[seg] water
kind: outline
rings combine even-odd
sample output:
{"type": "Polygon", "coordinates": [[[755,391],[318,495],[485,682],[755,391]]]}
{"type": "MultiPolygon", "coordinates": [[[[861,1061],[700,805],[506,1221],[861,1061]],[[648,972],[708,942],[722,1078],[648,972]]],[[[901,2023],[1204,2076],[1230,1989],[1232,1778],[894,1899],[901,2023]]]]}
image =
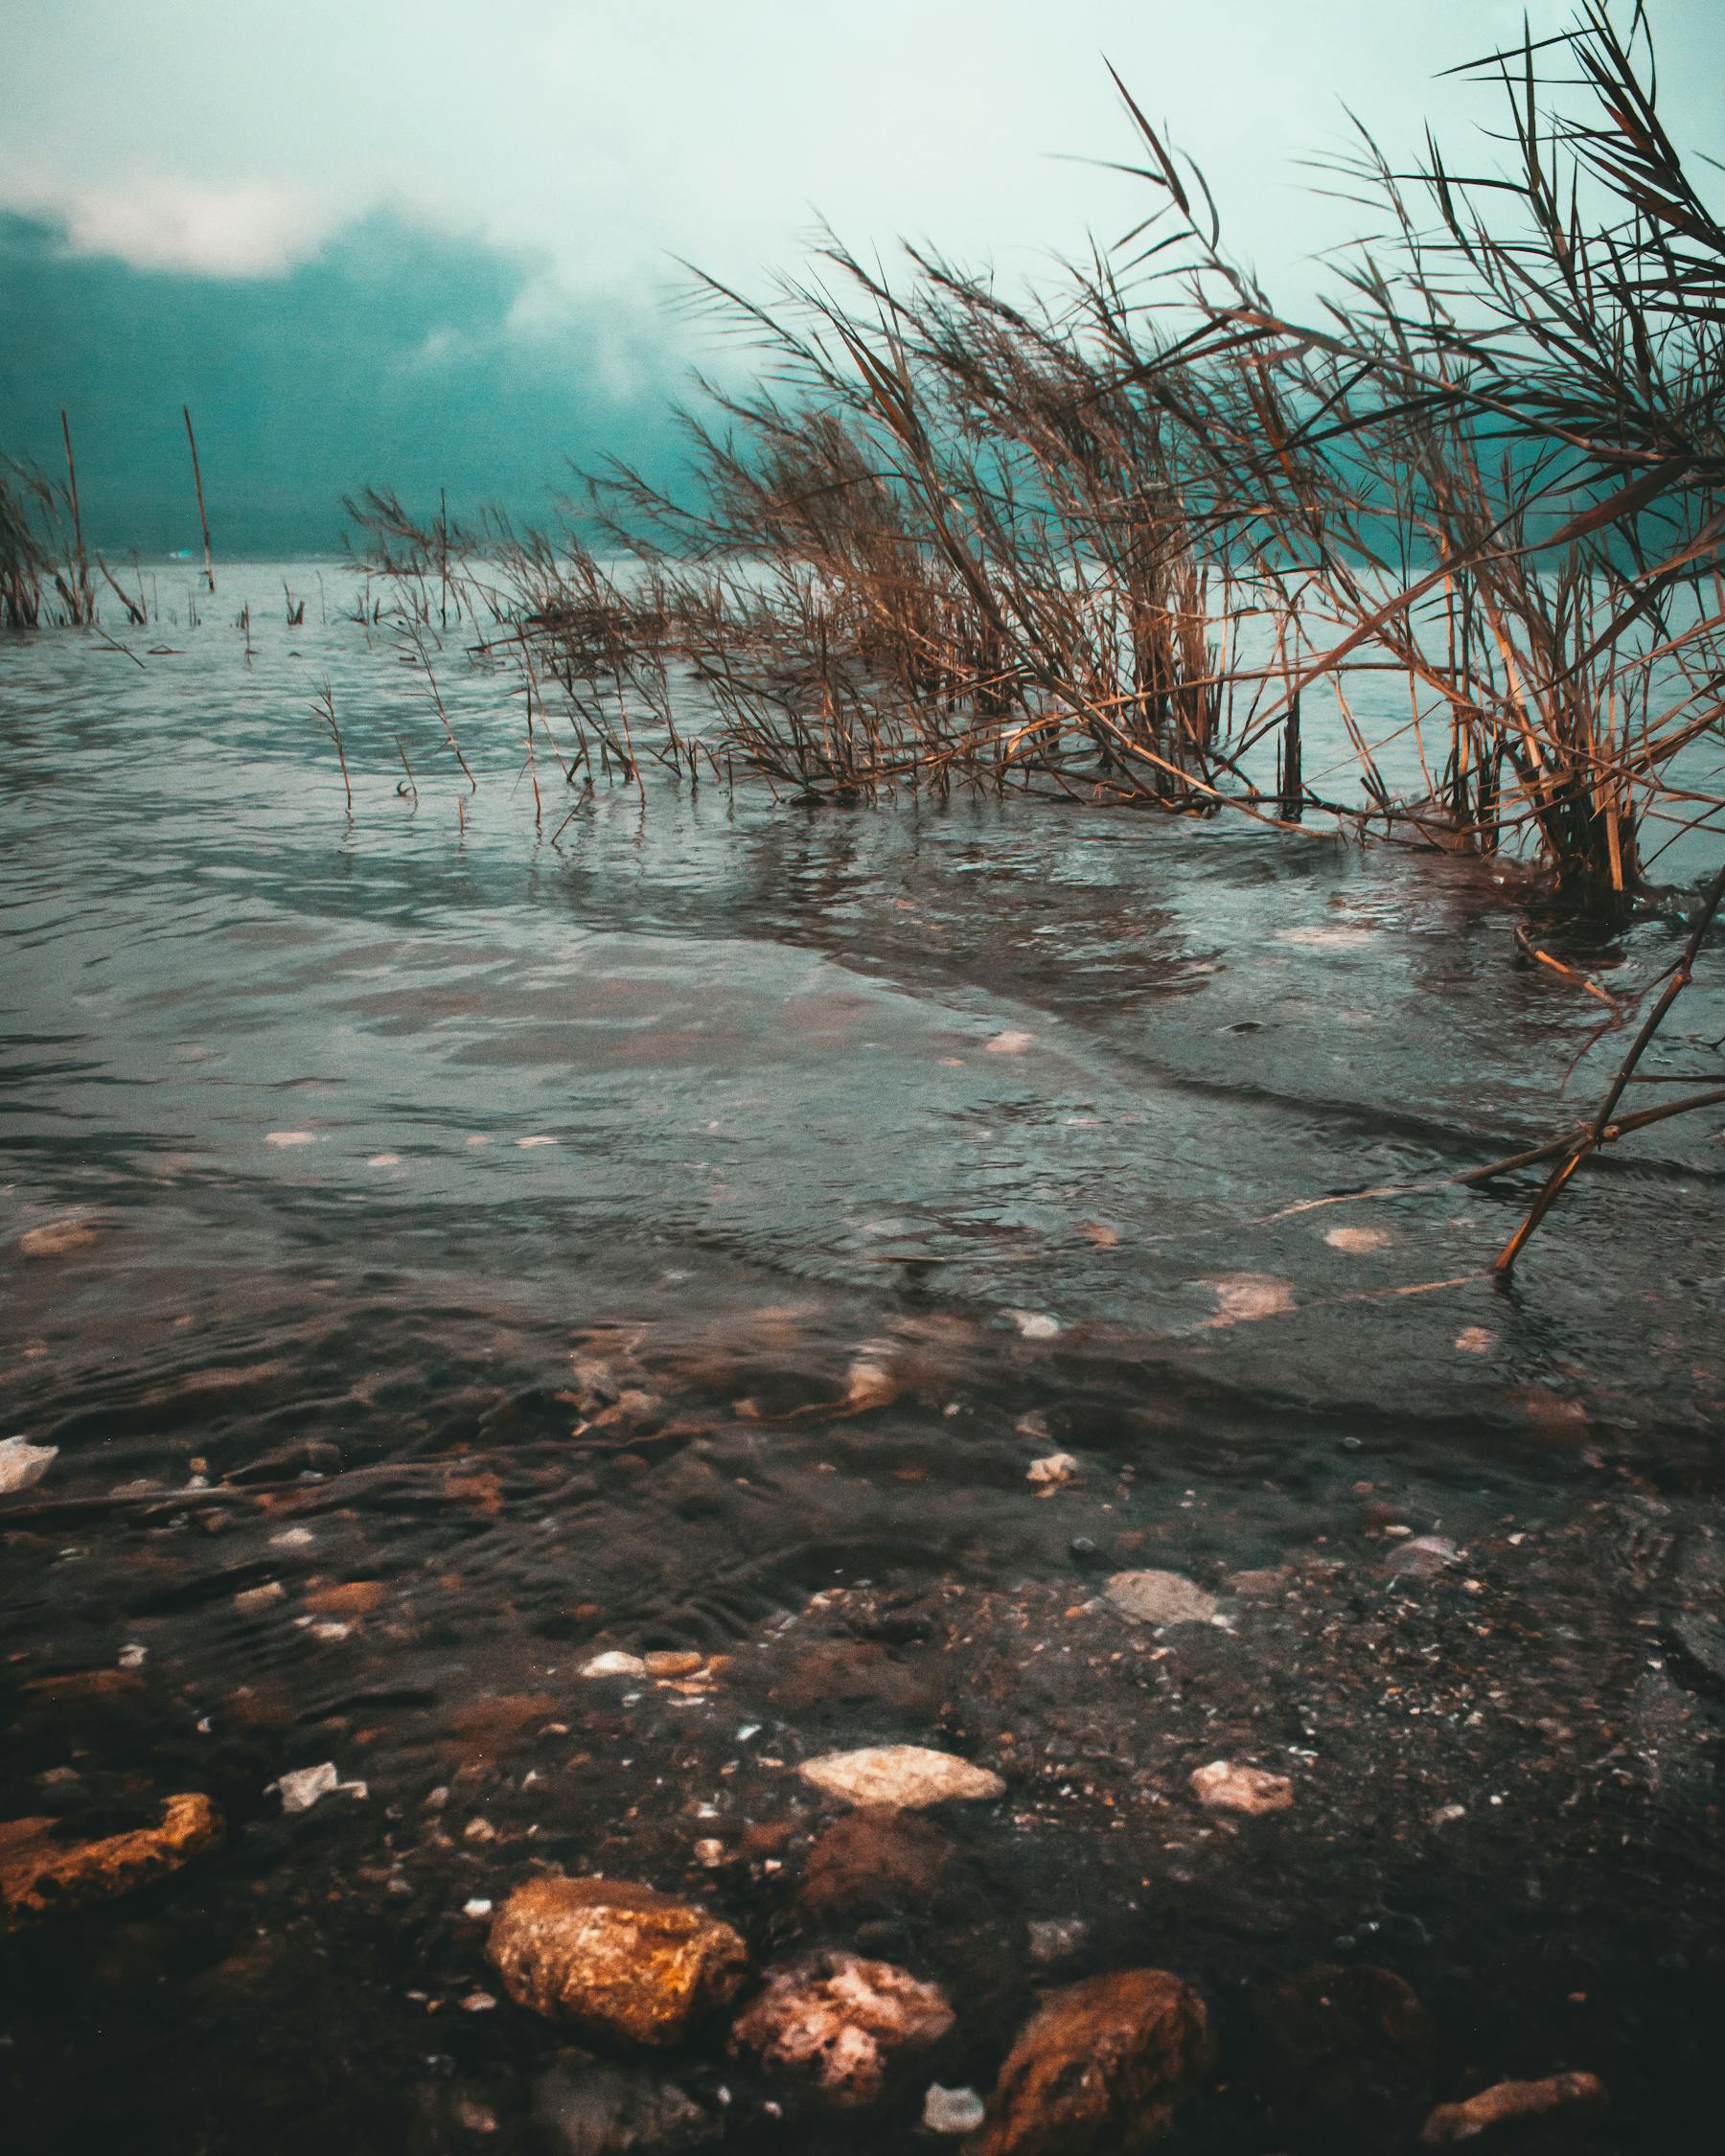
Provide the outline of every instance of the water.
{"type": "MultiPolygon", "coordinates": [[[[175,1787],[215,1794],[231,1831],[198,1879],[34,1933],[14,2014],[17,2116],[79,2147],[117,2115],[72,2032],[96,2017],[148,2146],[235,2146],[256,2103],[283,2101],[282,2145],[469,2146],[478,2111],[515,2146],[549,2038],[517,2009],[458,2010],[491,1978],[464,1899],[502,1894],[534,1854],[715,1895],[764,1940],[798,1938],[795,1858],[746,1841],[821,1825],[794,1760],[834,1744],[906,1738],[1025,1766],[1010,1817],[957,1826],[980,1881],[963,1924],[898,1914],[878,1940],[954,1986],[1020,1988],[963,2023],[961,2067],[985,2082],[1035,1970],[1019,1929],[1026,1834],[1039,1914],[1091,1925],[1076,1970],[1184,1954],[1222,2003],[1314,1960],[1368,1958],[1408,1973],[1440,2016],[1446,2076],[1609,2066],[1623,2117],[1670,2129],[1706,2059],[1689,1995],[1718,1883],[1713,1778],[1721,1158],[1706,1116],[1663,1124],[1577,1180],[1506,1294],[1483,1276],[1533,1187],[1444,1184],[1579,1117],[1616,1062],[1596,1000],[1514,955],[1528,893],[1472,864],[1230,825],[975,802],[814,812],[719,788],[571,793],[540,741],[537,813],[513,677],[442,652],[437,681],[478,787],[455,768],[412,654],[342,615],[340,572],[306,564],[231,572],[193,629],[178,580],[134,653],[64,632],[0,648],[6,780],[5,1425],[59,1456],[0,1517],[12,1729],[3,1814],[129,1825],[175,1787]],[[1287,1569],[1198,1645],[1085,1610],[1110,1571],[1146,1563],[1225,1582],[1287,1569]],[[1291,1823],[1202,1823],[1175,1739],[1199,1698],[1194,1760],[1225,1732],[1303,1784],[1291,1823]],[[229,1990],[251,2001],[196,2098],[170,2068],[173,2014],[229,1990]],[[703,1692],[576,1676],[608,1647],[728,1656],[703,1692]],[[1150,1733],[1107,1672],[1167,1648],[1187,1687],[1150,1733]],[[325,1758],[369,1788],[288,1822],[266,1784],[325,1758]],[[1401,1653],[1446,1693],[1437,1749],[1384,1660],[1401,1653]],[[1400,1527],[1458,1549],[1430,1581],[1395,1566],[1400,1527]],[[311,703],[328,683],[354,774],[354,808],[311,703]],[[1440,1853],[1408,1854],[1444,1800],[1468,1814],[1440,1853]],[[1026,1469],[1058,1451],[1077,1479],[1051,1491],[1026,1469]],[[691,1874],[690,1846],[718,1834],[724,1865],[691,1874]],[[284,623],[282,578],[310,600],[305,627],[284,623]],[[51,1681],[125,1666],[106,1689],[51,1681]]],[[[1540,929],[1569,963],[1622,987],[1669,958],[1677,931],[1654,919],[1609,942],[1540,929]]],[[[1649,1069],[1711,1070],[1725,998],[1698,984],[1649,1069]]],[[[737,2146],[769,2130],[744,2073],[728,2117],[737,2146]]],[[[1240,2118],[1219,2098],[1188,2131],[1234,2146],[1240,2118]]]]}

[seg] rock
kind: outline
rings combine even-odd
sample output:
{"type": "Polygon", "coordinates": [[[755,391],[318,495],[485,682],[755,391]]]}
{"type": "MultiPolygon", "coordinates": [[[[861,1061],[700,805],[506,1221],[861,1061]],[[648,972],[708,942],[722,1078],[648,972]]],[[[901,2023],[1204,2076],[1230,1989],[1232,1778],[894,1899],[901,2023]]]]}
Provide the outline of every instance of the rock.
{"type": "Polygon", "coordinates": [[[972,2133],[984,2122],[985,2106],[980,2097],[971,2088],[949,2089],[935,2082],[927,2090],[921,2119],[922,2127],[932,2133],[954,2137],[972,2133]]]}
{"type": "Polygon", "coordinates": [[[1385,1571],[1392,1576],[1434,1577],[1461,1562],[1463,1552],[1451,1541],[1441,1536],[1428,1535],[1403,1540],[1386,1561],[1385,1571]]]}
{"type": "Polygon", "coordinates": [[[648,1672],[645,1659],[616,1650],[610,1650],[594,1657],[583,1665],[580,1672],[582,1677],[591,1679],[613,1677],[643,1677],[648,1672]]]}
{"type": "Polygon", "coordinates": [[[1033,1460],[1026,1472],[1026,1479],[1032,1483],[1050,1489],[1061,1487],[1074,1480],[1080,1473],[1080,1463],[1074,1456],[1064,1452],[1057,1452],[1033,1460]]]}
{"type": "Polygon", "coordinates": [[[1503,2081],[1461,2102],[1438,2107],[1426,2121],[1420,2138],[1425,2146],[1448,2145],[1468,2141],[1496,2127],[1518,2121],[1567,2115],[1586,2116],[1609,2108],[1608,2093],[1597,2076],[1585,2073],[1566,2073],[1534,2081],[1503,2081]]]}
{"type": "Polygon", "coordinates": [[[1138,2156],[1165,2133],[1177,2105],[1209,2065],[1212,2053],[1207,2007],[1196,1990],[1166,1971],[1132,1970],[1096,1977],[1052,1994],[1025,2028],[1003,2065],[981,2131],[966,2145],[965,2156],[1138,2156]]]}
{"type": "Polygon", "coordinates": [[[286,1599],[287,1591],[280,1581],[273,1580],[238,1593],[233,1596],[233,1607],[237,1615],[250,1617],[264,1614],[273,1605],[286,1599]]]}
{"type": "Polygon", "coordinates": [[[1421,2003],[1403,1979],[1380,1966],[1322,1964],[1285,1982],[1258,2008],[1267,2040],[1261,2053],[1296,2144],[1326,2156],[1339,2149],[1376,2152],[1403,2142],[1404,2132],[1429,2101],[1437,2051],[1436,2030],[1421,2003]]]}
{"type": "Polygon", "coordinates": [[[657,1651],[649,1653],[642,1659],[645,1674],[656,1679],[677,1679],[689,1677],[703,1668],[703,1659],[699,1653],[688,1651],[657,1651]]]}
{"type": "Polygon", "coordinates": [[[1086,1944],[1090,1927],[1081,1917],[1030,1920],[1026,1927],[1029,1956],[1032,1962],[1041,1967],[1053,1967],[1074,1959],[1086,1944]]]}
{"type": "Polygon", "coordinates": [[[359,1780],[344,1781],[333,1761],[285,1774],[269,1787],[280,1792],[283,1813],[293,1814],[310,1810],[324,1796],[339,1792],[362,1800],[368,1794],[368,1784],[359,1780]]]}
{"type": "Polygon", "coordinates": [[[65,1255],[92,1246],[99,1240],[104,1224],[85,1219],[68,1218],[28,1230],[20,1236],[18,1247],[23,1255],[34,1258],[65,1255]]]}
{"type": "Polygon", "coordinates": [[[574,2053],[560,2060],[540,2078],[534,2097],[534,2119],[550,2146],[562,2156],[670,2156],[709,2145],[723,2133],[723,2121],[700,2107],[683,2089],[641,2070],[602,2063],[574,2053]]]}
{"type": "Polygon", "coordinates": [[[77,1844],[53,1839],[54,1820],[43,1818],[23,1819],[0,1825],[0,1906],[4,1906],[6,1929],[12,1929],[35,1916],[121,1894],[176,1869],[221,1837],[221,1815],[206,1796],[195,1792],[169,1798],[158,1825],[77,1844]]]}
{"type": "Polygon", "coordinates": [[[31,1487],[40,1480],[58,1455],[58,1447],[34,1445],[20,1434],[0,1441],[0,1495],[15,1494],[31,1487]]]}
{"type": "Polygon", "coordinates": [[[1207,1807],[1254,1815],[1285,1810],[1294,1804],[1294,1788],[1291,1779],[1255,1767],[1216,1760],[1197,1769],[1189,1778],[1194,1793],[1207,1807]]]}
{"type": "Polygon", "coordinates": [[[849,1803],[912,1810],[950,1800],[979,1800],[1000,1797],[1006,1787],[999,1776],[949,1754],[912,1745],[869,1747],[852,1752],[822,1755],[800,1764],[798,1775],[817,1788],[849,1803]]]}
{"type": "Polygon", "coordinates": [[[1007,1309],[1004,1313],[1024,1339],[1034,1341],[1046,1341],[1059,1337],[1061,1330],[1060,1321],[1050,1314],[1021,1309],[1007,1309]]]}
{"type": "Polygon", "coordinates": [[[799,1897],[805,1909],[817,1918],[889,1914],[932,1900],[955,1852],[952,1841],[930,1822],[906,1811],[886,1806],[868,1805],[857,1808],[825,1831],[810,1849],[799,1897]]]}
{"type": "Polygon", "coordinates": [[[702,1909],[677,1901],[642,1885],[599,1879],[547,1876],[528,1881],[513,1892],[493,1924],[487,1952],[516,2003],[599,2036],[656,2046],[677,2042],[698,2020],[730,2001],[748,1966],[744,1942],[732,1928],[702,1909]]]}
{"type": "Polygon", "coordinates": [[[1108,1578],[1103,1589],[1108,1600],[1121,1613],[1137,1620],[1157,1625],[1207,1622],[1216,1615],[1219,1607],[1217,1600],[1182,1574],[1165,1571],[1144,1570],[1115,1573],[1108,1578]]]}
{"type": "Polygon", "coordinates": [[[840,2106],[864,2105],[878,2099],[899,2058],[935,2043],[953,2028],[954,2015],[943,1992],[887,1962],[865,1960],[845,1950],[816,1954],[770,1975],[764,1990],[733,2025],[733,2044],[755,2055],[764,2067],[787,2074],[827,2101],[840,2106]]]}

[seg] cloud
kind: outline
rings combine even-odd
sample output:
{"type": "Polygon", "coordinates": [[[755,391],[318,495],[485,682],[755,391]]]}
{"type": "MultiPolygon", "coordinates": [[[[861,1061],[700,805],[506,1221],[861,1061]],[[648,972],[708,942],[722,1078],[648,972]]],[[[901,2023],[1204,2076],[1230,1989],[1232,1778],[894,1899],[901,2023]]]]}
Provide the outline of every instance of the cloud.
{"type": "Polygon", "coordinates": [[[277,275],[312,252],[332,221],[304,191],[260,180],[224,184],[153,176],[116,185],[74,190],[29,206],[63,226],[67,246],[77,254],[114,257],[136,268],[241,278],[277,275]]]}
{"type": "Polygon", "coordinates": [[[281,269],[222,274],[78,246],[68,220],[0,216],[0,447],[48,465],[59,456],[59,410],[66,409],[76,441],[85,522],[103,544],[151,549],[185,543],[189,511],[181,403],[196,415],[204,483],[219,545],[248,551],[334,545],[341,532],[340,497],[371,482],[398,488],[421,511],[446,492],[451,510],[465,515],[492,503],[521,516],[545,516],[576,467],[593,468],[614,452],[670,478],[681,457],[669,405],[681,387],[682,358],[636,289],[570,290],[539,256],[382,208],[339,225],[281,269]]]}

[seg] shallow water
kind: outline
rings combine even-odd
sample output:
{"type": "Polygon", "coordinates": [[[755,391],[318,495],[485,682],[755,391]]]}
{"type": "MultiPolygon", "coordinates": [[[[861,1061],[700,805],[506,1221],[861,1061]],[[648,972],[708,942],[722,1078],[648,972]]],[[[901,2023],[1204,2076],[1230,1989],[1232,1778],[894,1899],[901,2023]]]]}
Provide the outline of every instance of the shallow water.
{"type": "MultiPolygon", "coordinates": [[[[1235,826],[990,803],[810,811],[712,787],[572,795],[540,744],[538,819],[512,678],[443,653],[438,684],[479,785],[470,792],[397,641],[336,615],[340,573],[302,565],[224,575],[219,598],[114,648],[66,632],[0,646],[0,734],[7,761],[3,1334],[7,1428],[59,1453],[36,1487],[0,1502],[13,1743],[3,1815],[127,1820],[173,1787],[211,1788],[232,1825],[218,1869],[15,1949],[17,2115],[95,2146],[113,2109],[83,2078],[79,2016],[97,2016],[161,2145],[235,2146],[258,2093],[321,2056],[281,2146],[359,2119],[345,2145],[472,2145],[464,2103],[514,2143],[547,2038],[511,2007],[423,2027],[427,2001],[487,1975],[458,1888],[504,1893],[532,1851],[686,1887],[689,1788],[754,1723],[781,1763],[729,1777],[725,1832],[799,1820],[798,1755],[890,1735],[975,1750],[979,1715],[932,1685],[808,1679],[810,1626],[913,1664],[869,1596],[938,1597],[1058,1627],[1112,1570],[1154,1561],[1206,1581],[1290,1564],[1321,1601],[1336,1567],[1367,1629],[1400,1593],[1392,1526],[1449,1538],[1502,1606],[1497,1682],[1544,1684],[1555,1638],[1589,1641],[1556,1716],[1568,1741],[1591,1685],[1599,1738],[1575,1765],[1587,1808],[1636,1788],[1634,1875],[1601,1869],[1595,1907],[1540,1918],[1549,2002],[1486,1954],[1529,2018],[1523,2072],[1550,2072],[1574,1973],[1635,1909],[1667,1942],[1624,1952],[1622,1998],[1717,1915],[1712,1676],[1661,1629],[1713,1606],[1719,1388],[1720,1155],[1705,1117],[1661,1126],[1577,1180],[1506,1294],[1482,1275],[1534,1187],[1444,1185],[1575,1119],[1610,1075],[1609,1039],[1563,1085],[1602,1007],[1514,952],[1527,897],[1475,865],[1235,826]],[[364,2003],[297,1975],[196,2102],[161,2072],[161,2022],[258,1929],[367,1971],[364,2003]],[[734,1691],[621,1693],[574,1672],[609,1646],[732,1655],[734,1691]],[[289,1827],[265,1784],[326,1757],[369,1786],[289,1827]],[[41,1681],[125,1665],[124,1690],[55,1714],[41,1681]],[[352,813],[311,700],[329,683],[355,779],[352,813]],[[1025,1471],[1057,1450],[1077,1477],[1051,1494],[1025,1471]],[[441,1834],[448,1787],[489,1835],[441,1834]],[[284,625],[281,576],[311,598],[307,627],[284,625]],[[390,1885],[425,1836],[426,1887],[390,1885]]],[[[1276,1847],[1286,1913],[1267,1962],[1199,1892],[1187,1945],[1219,1990],[1372,1942],[1333,1902],[1343,1876],[1374,1879],[1381,1815],[1350,1820],[1346,1776],[1276,1847]]],[[[1460,1996],[1459,1939],[1558,1846],[1537,1801],[1472,1848],[1480,1902],[1425,1879],[1408,1915],[1421,1989],[1460,1996]]],[[[1121,1933],[1109,1820],[1042,1818],[1043,1913],[1090,1921],[1099,1962],[1150,1951],[1121,1933]]],[[[1250,1596],[1216,1700],[1310,1692],[1383,1642],[1276,1618],[1254,1648],[1250,1596]]],[[[1700,2022],[1668,2010],[1624,2115],[1670,2124],[1706,2054],[1700,2022]]],[[[1146,1755],[1072,1693],[1019,1696],[1023,1743],[1060,1747],[1092,1710],[1141,1801],[1146,1755]]],[[[1553,948],[1611,986],[1640,982],[1676,945],[1653,920],[1610,942],[1572,934],[1553,948]]],[[[787,1878],[758,1851],[698,1884],[775,1938],[787,1878]]],[[[1699,984],[1649,1069],[1710,1070],[1725,998],[1699,984]]],[[[1256,1730],[1262,1763],[1322,1779],[1336,1722],[1256,1730]]],[[[1438,1640],[1445,1580],[1406,1605],[1438,1640]]],[[[797,2129],[734,2109],[732,2140],[797,2129]]],[[[1349,1725],[1354,1778],[1380,1738],[1349,1725]]]]}

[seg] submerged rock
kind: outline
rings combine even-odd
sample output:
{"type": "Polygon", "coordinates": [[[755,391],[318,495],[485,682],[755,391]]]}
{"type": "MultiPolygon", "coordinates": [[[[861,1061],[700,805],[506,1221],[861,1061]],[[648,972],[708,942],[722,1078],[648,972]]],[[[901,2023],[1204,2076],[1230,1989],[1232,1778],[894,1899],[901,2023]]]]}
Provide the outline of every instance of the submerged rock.
{"type": "Polygon", "coordinates": [[[699,1907],[677,1901],[644,1886],[629,1882],[547,1876],[527,1881],[511,1894],[493,1925],[487,1952],[516,2003],[596,2035],[655,2047],[678,2041],[697,2021],[730,2001],[748,1966],[745,1943],[731,1927],[699,1907]]]}
{"type": "Polygon", "coordinates": [[[822,1755],[800,1764],[799,1775],[815,1786],[852,1804],[916,1810],[948,1800],[979,1800],[1000,1797],[1006,1788],[1000,1777],[952,1755],[918,1746],[899,1745],[866,1748],[847,1753],[822,1755]]]}
{"type": "Polygon", "coordinates": [[[1429,2100],[1438,2047],[1433,2022],[1410,1985],[1392,1971],[1368,1964],[1325,1965],[1307,1970],[1283,1984],[1259,2006],[1268,2076],[1299,2145],[1316,2150],[1375,2151],[1399,2142],[1429,2100]]]}
{"type": "Polygon", "coordinates": [[[805,1909],[816,1916],[883,1913],[927,1902],[934,1893],[955,1852],[952,1841],[934,1824],[902,1809],[872,1805],[857,1808],[825,1831],[809,1850],[800,1898],[805,1909]]]}
{"type": "Polygon", "coordinates": [[[1287,1809],[1294,1803],[1294,1788],[1291,1779],[1255,1767],[1216,1760],[1197,1769],[1189,1778],[1194,1793],[1207,1807],[1256,1815],[1287,1809]]]}
{"type": "Polygon", "coordinates": [[[58,1455],[58,1447],[34,1445],[19,1434],[0,1441],[0,1495],[13,1494],[33,1486],[40,1480],[58,1455]]]}
{"type": "Polygon", "coordinates": [[[1499,2082],[1465,2101],[1438,2107],[1428,2119],[1420,2136],[1423,2145],[1435,2146],[1463,2143],[1514,2122],[1566,2115],[1591,2115],[1607,2109],[1610,2102],[1603,2083],[1589,2073],[1566,2073],[1537,2080],[1499,2082]]]}
{"type": "Polygon", "coordinates": [[[99,1240],[105,1224],[90,1219],[72,1217],[27,1230],[18,1238],[18,1248],[24,1255],[34,1258],[61,1256],[89,1248],[99,1240]]]}
{"type": "Polygon", "coordinates": [[[1208,2011],[1200,1994],[1176,1976],[1161,1970],[1131,1970],[1096,1977],[1054,1993],[1027,2025],[1003,2065],[981,2131],[966,2145],[965,2156],[1136,2156],[1164,2135],[1177,2106],[1208,2066],[1212,2055],[1208,2011]]]}
{"type": "Polygon", "coordinates": [[[880,2096],[899,2057],[925,2049],[949,2032],[955,2017],[943,1992],[893,1965],[837,1951],[815,1955],[770,1975],[763,1992],[736,2021],[732,2035],[737,2048],[756,2054],[763,2066],[787,2073],[827,2101],[843,2106],[870,2103],[880,2096]]]}
{"type": "Polygon", "coordinates": [[[723,2134],[723,2121],[699,2106],[682,2088],[640,2069],[603,2063],[576,2053],[561,2059],[540,2078],[534,2099],[534,2118],[546,2142],[562,2156],[672,2156],[709,2145],[723,2134]]]}
{"type": "Polygon", "coordinates": [[[1129,1617],[1157,1626],[1208,1621],[1217,1614],[1219,1601],[1184,1575],[1167,1571],[1142,1570],[1116,1573],[1109,1577],[1103,1590],[1109,1602],[1129,1617]]]}
{"type": "Polygon", "coordinates": [[[70,1844],[53,1839],[54,1820],[43,1818],[23,1819],[0,1825],[0,1901],[8,1930],[37,1916],[121,1894],[177,1869],[221,1837],[221,1816],[208,1797],[193,1792],[169,1798],[157,1825],[93,1840],[70,1844]]]}
{"type": "Polygon", "coordinates": [[[984,2122],[985,2105],[975,2090],[968,2088],[949,2089],[936,2082],[927,2090],[920,2122],[927,2131],[947,2136],[960,2136],[973,2132],[984,2122]]]}

